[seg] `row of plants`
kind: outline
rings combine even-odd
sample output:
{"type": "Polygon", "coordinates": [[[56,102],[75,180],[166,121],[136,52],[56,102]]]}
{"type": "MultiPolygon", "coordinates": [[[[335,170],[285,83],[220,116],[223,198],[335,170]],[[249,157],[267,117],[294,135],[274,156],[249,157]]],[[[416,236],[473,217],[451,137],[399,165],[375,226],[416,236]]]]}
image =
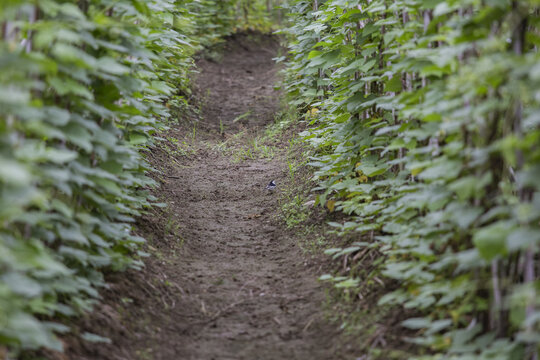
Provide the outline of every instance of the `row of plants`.
{"type": "Polygon", "coordinates": [[[190,9],[192,13],[196,14],[195,20],[199,29],[197,38],[206,47],[210,47],[216,43],[222,41],[224,37],[234,32],[249,31],[270,32],[276,25],[280,18],[279,4],[284,0],[204,0],[195,1],[190,4],[190,9]]]}
{"type": "MultiPolygon", "coordinates": [[[[192,57],[202,46],[214,43],[234,30],[268,23],[260,15],[262,1],[118,0],[9,0],[0,2],[0,353],[0,357],[16,357],[22,350],[44,348],[62,351],[62,343],[55,335],[69,331],[68,318],[90,310],[99,299],[99,289],[105,286],[104,274],[129,268],[141,268],[146,254],[141,249],[144,239],[135,235],[135,219],[151,206],[161,206],[149,191],[155,184],[147,175],[152,169],[141,154],[158,140],[152,136],[165,128],[172,113],[177,114],[189,106],[189,78],[194,66],[192,57]],[[258,16],[242,16],[248,12],[258,16]]],[[[82,335],[89,340],[104,340],[89,333],[82,335]]]]}
{"type": "Polygon", "coordinates": [[[307,111],[311,127],[301,135],[318,151],[311,161],[319,187],[318,203],[349,215],[346,221],[330,223],[337,233],[355,239],[343,247],[326,251],[341,263],[346,272],[325,278],[350,295],[361,297],[370,291],[369,284],[398,284],[378,301],[378,307],[398,306],[405,310],[402,326],[409,329],[407,340],[417,345],[418,359],[537,359],[540,341],[539,283],[540,205],[540,57],[538,53],[540,4],[533,0],[290,0],[286,6],[293,24],[284,31],[290,38],[286,88],[293,104],[307,111]],[[379,265],[360,277],[361,261],[367,253],[376,254],[379,265]]]}

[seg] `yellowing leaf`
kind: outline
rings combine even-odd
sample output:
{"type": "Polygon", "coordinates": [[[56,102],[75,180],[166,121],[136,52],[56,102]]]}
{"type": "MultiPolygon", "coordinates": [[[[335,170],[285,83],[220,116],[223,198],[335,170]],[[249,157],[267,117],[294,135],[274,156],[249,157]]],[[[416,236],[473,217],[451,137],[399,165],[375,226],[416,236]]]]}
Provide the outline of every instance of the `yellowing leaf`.
{"type": "Polygon", "coordinates": [[[411,174],[412,176],[416,176],[422,172],[423,168],[413,168],[415,169],[411,169],[411,174]]]}
{"type": "Polygon", "coordinates": [[[319,109],[317,108],[313,108],[311,109],[306,112],[306,116],[313,118],[314,117],[319,113],[319,109]]]}
{"type": "Polygon", "coordinates": [[[333,200],[328,200],[326,205],[328,209],[330,212],[334,212],[335,207],[335,203],[337,203],[333,200]]]}
{"type": "Polygon", "coordinates": [[[453,311],[450,311],[450,314],[454,323],[457,323],[461,315],[459,311],[455,310],[451,310],[453,311]]]}

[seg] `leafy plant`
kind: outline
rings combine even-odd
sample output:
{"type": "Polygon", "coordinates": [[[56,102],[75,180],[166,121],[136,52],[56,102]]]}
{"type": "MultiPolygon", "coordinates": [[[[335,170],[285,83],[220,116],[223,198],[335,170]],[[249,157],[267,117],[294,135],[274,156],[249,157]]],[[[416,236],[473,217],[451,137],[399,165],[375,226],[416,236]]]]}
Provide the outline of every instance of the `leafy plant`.
{"type": "MultiPolygon", "coordinates": [[[[410,341],[430,352],[420,359],[492,359],[537,359],[539,337],[536,263],[540,236],[540,219],[538,170],[540,165],[538,142],[540,131],[538,119],[539,103],[535,95],[538,89],[538,3],[531,1],[434,1],[338,0],[318,1],[294,0],[287,4],[292,26],[283,31],[290,36],[287,89],[292,104],[308,112],[306,120],[311,126],[302,137],[319,151],[311,160],[319,186],[319,203],[351,215],[347,222],[332,224],[340,234],[357,234],[358,245],[337,252],[333,257],[349,262],[366,248],[375,249],[385,261],[380,264],[384,276],[399,281],[399,288],[380,299],[380,305],[391,304],[412,310],[423,316],[404,321],[403,326],[415,332],[410,341]]],[[[350,275],[336,283],[352,287],[361,285],[352,269],[350,275]]]]}
{"type": "MultiPolygon", "coordinates": [[[[227,2],[158,0],[83,0],[75,2],[59,0],[11,0],[0,4],[0,209],[0,354],[7,348],[11,358],[26,349],[48,348],[61,351],[63,345],[54,335],[70,330],[63,319],[90,310],[99,298],[98,289],[105,285],[103,272],[142,267],[140,246],[145,240],[133,234],[135,218],[157,201],[148,191],[156,184],[145,174],[152,170],[140,152],[155,144],[154,134],[164,129],[172,111],[180,112],[188,106],[189,75],[193,68],[192,55],[202,47],[235,30],[236,0],[227,2]]],[[[263,22],[259,1],[247,6],[255,12],[242,23],[246,26],[257,26],[263,22]]],[[[87,334],[84,338],[94,341],[106,341],[97,335],[87,334]]]]}

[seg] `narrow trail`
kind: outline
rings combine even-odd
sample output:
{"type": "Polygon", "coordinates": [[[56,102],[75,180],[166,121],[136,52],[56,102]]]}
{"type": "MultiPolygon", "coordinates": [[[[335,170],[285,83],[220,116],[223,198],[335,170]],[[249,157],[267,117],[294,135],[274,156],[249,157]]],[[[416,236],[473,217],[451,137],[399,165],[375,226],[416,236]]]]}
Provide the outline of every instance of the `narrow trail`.
{"type": "MultiPolygon", "coordinates": [[[[114,359],[221,360],[342,359],[337,354],[337,329],[324,320],[322,305],[325,300],[324,290],[317,281],[317,266],[308,262],[291,233],[285,229],[277,217],[277,193],[270,194],[263,188],[270,180],[277,179],[278,184],[285,178],[287,166],[283,156],[278,155],[272,160],[246,160],[236,164],[228,155],[214,149],[224,138],[216,134],[224,127],[226,134],[250,137],[271,122],[278,109],[279,94],[273,88],[278,72],[272,59],[277,54],[278,46],[274,39],[264,37],[255,41],[241,35],[228,40],[221,62],[201,60],[198,64],[201,72],[196,81],[199,93],[206,97],[203,109],[204,120],[197,130],[200,134],[196,141],[197,152],[190,156],[181,156],[165,169],[167,173],[160,190],[168,203],[172,219],[179,224],[178,233],[182,241],[164,241],[158,252],[163,256],[149,260],[143,278],[135,274],[135,284],[118,286],[116,292],[126,292],[132,301],[120,314],[122,324],[129,328],[122,337],[113,340],[117,347],[114,359]],[[148,291],[140,294],[133,290],[134,285],[146,287],[148,291]],[[251,114],[240,121],[232,121],[247,112],[251,114]]],[[[150,226],[146,231],[158,231],[150,226]]],[[[161,155],[152,160],[158,162],[161,155]]]]}
{"type": "MultiPolygon", "coordinates": [[[[188,311],[179,318],[175,330],[182,334],[175,344],[175,353],[160,355],[155,358],[209,359],[332,359],[328,329],[322,329],[321,304],[325,298],[312,270],[304,265],[303,255],[289,234],[283,231],[276,218],[276,194],[268,194],[264,187],[270,180],[284,178],[284,160],[248,160],[236,165],[226,156],[210,152],[183,168],[177,169],[175,180],[167,183],[164,189],[171,191],[171,200],[177,213],[182,214],[185,242],[191,254],[178,260],[188,276],[190,295],[178,306],[188,311]]],[[[241,38],[229,41],[220,63],[203,61],[198,64],[202,71],[196,84],[209,94],[203,107],[205,128],[217,131],[221,122],[226,134],[246,130],[246,136],[272,121],[278,109],[278,93],[273,89],[277,70],[272,58],[276,56],[277,46],[270,38],[260,45],[241,38]],[[249,111],[250,115],[238,121],[232,122],[249,111]]]]}

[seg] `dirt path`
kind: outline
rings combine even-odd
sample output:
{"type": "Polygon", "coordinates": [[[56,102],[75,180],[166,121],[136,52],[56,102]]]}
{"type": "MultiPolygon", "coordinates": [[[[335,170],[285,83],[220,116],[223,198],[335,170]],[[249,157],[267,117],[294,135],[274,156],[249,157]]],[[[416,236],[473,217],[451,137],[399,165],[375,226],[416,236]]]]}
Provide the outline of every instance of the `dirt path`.
{"type": "Polygon", "coordinates": [[[276,179],[278,183],[285,178],[286,164],[280,154],[271,160],[246,160],[239,163],[233,162],[230,155],[215,148],[228,136],[242,131],[242,137],[249,138],[272,120],[278,109],[279,94],[273,89],[277,70],[272,59],[279,49],[274,39],[263,38],[255,42],[242,35],[228,41],[222,62],[199,61],[202,72],[197,81],[199,92],[207,97],[203,110],[204,120],[197,130],[202,133],[195,141],[195,151],[189,155],[154,154],[154,163],[165,156],[176,157],[173,164],[163,168],[162,196],[169,204],[168,215],[157,221],[147,219],[145,231],[156,255],[147,261],[147,268],[142,274],[134,273],[129,284],[118,280],[108,295],[124,305],[119,307],[110,302],[102,307],[102,322],[109,325],[112,317],[123,330],[96,330],[112,338],[115,345],[77,351],[92,359],[234,360],[341,359],[336,353],[336,328],[324,321],[321,308],[325,299],[323,290],[317,280],[316,265],[309,265],[291,233],[285,230],[277,217],[277,193],[270,194],[263,188],[270,180],[276,179]],[[248,111],[249,116],[233,122],[248,111]]]}

